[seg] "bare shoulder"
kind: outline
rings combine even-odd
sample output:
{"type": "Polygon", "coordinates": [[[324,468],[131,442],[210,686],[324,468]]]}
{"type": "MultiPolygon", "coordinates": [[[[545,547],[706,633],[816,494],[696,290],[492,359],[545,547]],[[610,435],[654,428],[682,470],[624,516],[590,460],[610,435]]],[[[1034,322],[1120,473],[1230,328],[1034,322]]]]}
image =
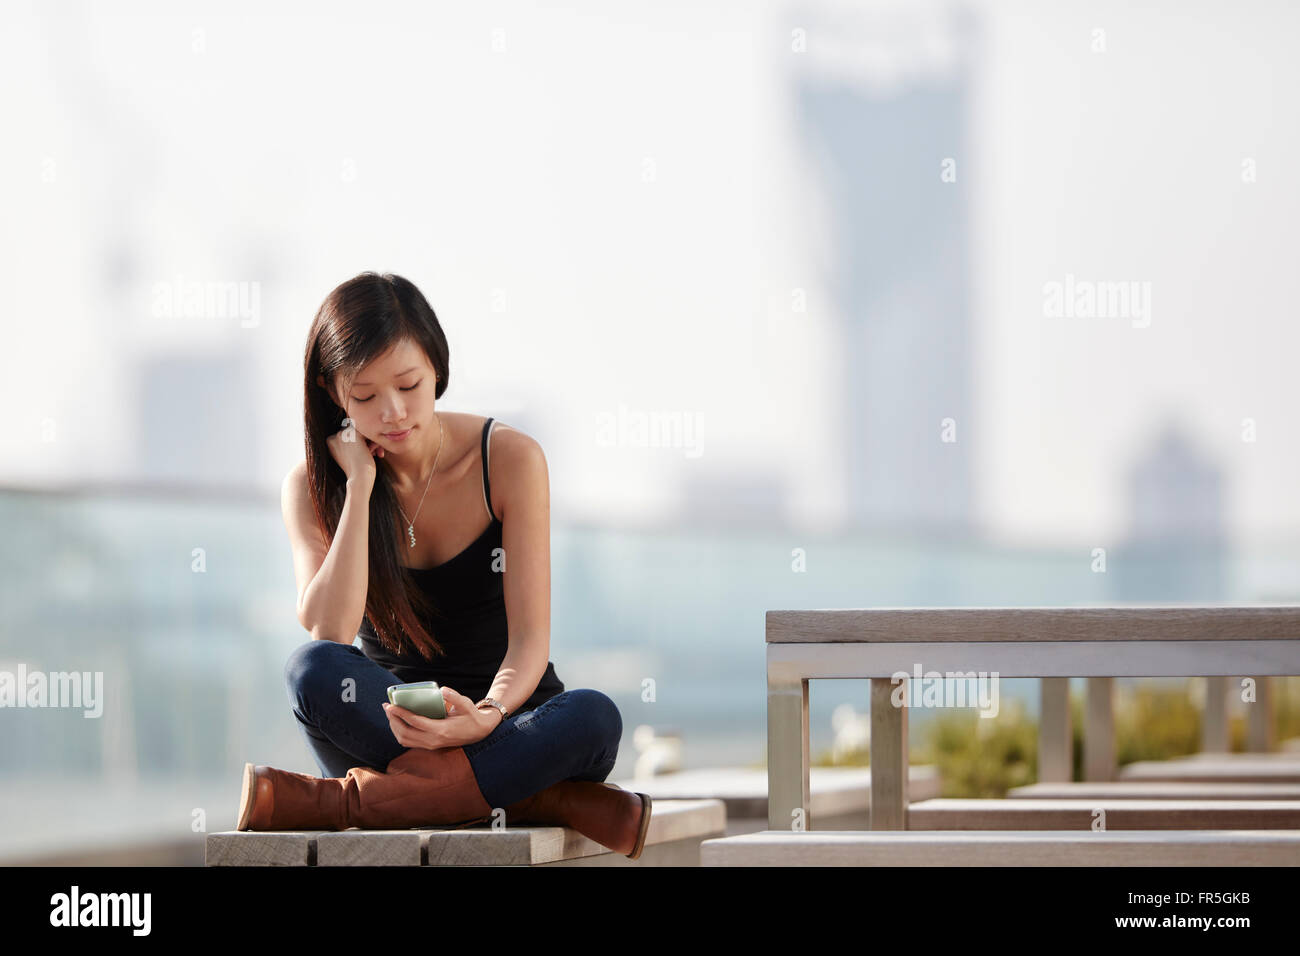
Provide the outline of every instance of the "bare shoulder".
{"type": "Polygon", "coordinates": [[[315,516],[311,498],[306,461],[304,459],[292,466],[286,474],[281,484],[281,502],[282,514],[287,526],[292,530],[296,524],[300,529],[315,525],[315,516]]]}
{"type": "Polygon", "coordinates": [[[512,503],[523,501],[535,506],[546,502],[549,492],[546,458],[540,443],[530,435],[498,420],[494,424],[491,434],[488,463],[494,510],[504,521],[512,503]]]}
{"type": "Polygon", "coordinates": [[[282,498],[289,494],[307,491],[307,464],[304,457],[291,467],[283,479],[281,488],[282,498]]]}
{"type": "Polygon", "coordinates": [[[495,465],[498,457],[520,463],[534,456],[544,457],[540,443],[531,436],[500,420],[496,420],[490,434],[490,465],[495,465]]]}

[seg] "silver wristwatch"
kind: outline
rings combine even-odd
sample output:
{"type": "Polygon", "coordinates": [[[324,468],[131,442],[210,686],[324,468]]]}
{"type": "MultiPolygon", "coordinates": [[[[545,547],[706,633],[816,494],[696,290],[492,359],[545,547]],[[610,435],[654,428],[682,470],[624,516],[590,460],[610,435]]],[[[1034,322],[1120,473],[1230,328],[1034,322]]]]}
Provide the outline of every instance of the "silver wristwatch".
{"type": "Polygon", "coordinates": [[[507,716],[507,708],[501,703],[490,697],[486,697],[474,706],[479,707],[485,704],[491,705],[499,710],[502,716],[503,723],[507,716]]]}

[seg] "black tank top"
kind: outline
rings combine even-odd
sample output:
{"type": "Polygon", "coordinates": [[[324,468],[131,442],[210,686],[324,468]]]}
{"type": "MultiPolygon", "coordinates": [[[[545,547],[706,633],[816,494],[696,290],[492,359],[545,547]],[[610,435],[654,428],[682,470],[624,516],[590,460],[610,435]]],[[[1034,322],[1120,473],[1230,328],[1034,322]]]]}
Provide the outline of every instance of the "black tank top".
{"type": "MultiPolygon", "coordinates": [[[[447,653],[425,660],[415,648],[396,655],[380,643],[368,618],[364,618],[359,634],[362,652],[406,683],[430,680],[446,685],[476,702],[486,696],[508,650],[508,630],[502,573],[493,569],[494,550],[502,547],[502,524],[491,508],[488,466],[488,442],[493,419],[489,417],[483,427],[481,451],[484,503],[492,521],[480,536],[462,552],[432,569],[403,568],[402,575],[430,596],[437,613],[422,622],[447,653]]],[[[535,691],[515,713],[533,709],[566,689],[549,661],[535,691]]]]}

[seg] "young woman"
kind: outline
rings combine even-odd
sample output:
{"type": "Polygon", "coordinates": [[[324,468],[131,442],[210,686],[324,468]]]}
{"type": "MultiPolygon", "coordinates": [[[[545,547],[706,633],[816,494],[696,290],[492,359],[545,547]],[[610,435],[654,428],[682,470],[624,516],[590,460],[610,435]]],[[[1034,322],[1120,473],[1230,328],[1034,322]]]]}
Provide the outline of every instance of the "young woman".
{"type": "Polygon", "coordinates": [[[399,276],[366,272],[342,284],[326,297],[310,329],[304,358],[306,458],[285,477],[281,503],[292,549],[298,591],[297,618],[312,637],[289,656],[284,675],[296,723],[321,769],[322,778],[246,764],[238,829],[255,830],[469,825],[504,811],[506,824],[564,824],[635,860],[641,854],[651,814],[651,798],[604,783],[615,762],[623,725],[618,709],[606,695],[594,689],[565,689],[550,661],[549,485],[545,457],[536,440],[493,419],[435,409],[450,383],[448,345],[438,319],[418,288],[399,276]],[[430,719],[386,702],[389,685],[435,679],[448,706],[446,719],[430,719]]]}

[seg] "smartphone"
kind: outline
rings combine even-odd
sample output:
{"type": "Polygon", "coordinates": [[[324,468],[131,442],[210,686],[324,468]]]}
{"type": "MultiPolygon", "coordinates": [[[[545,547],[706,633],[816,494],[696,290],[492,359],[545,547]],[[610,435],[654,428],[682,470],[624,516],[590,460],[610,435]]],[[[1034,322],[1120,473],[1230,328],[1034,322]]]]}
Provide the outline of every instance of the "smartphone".
{"type": "Polygon", "coordinates": [[[387,689],[388,698],[390,703],[426,717],[441,719],[446,718],[446,708],[442,693],[436,682],[428,681],[390,685],[387,689]]]}

